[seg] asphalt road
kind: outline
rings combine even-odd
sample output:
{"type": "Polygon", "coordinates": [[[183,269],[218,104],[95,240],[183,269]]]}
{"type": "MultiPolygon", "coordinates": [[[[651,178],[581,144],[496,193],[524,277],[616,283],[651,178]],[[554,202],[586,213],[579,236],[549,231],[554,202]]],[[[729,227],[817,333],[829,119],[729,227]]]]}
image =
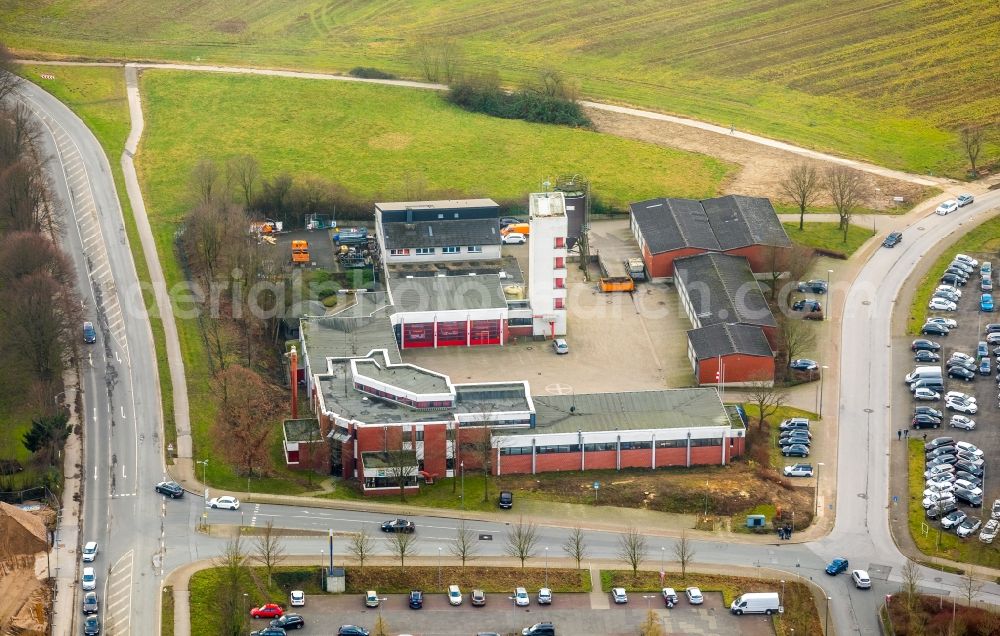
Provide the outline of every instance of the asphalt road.
{"type": "MultiPolygon", "coordinates": [[[[159,584],[163,571],[220,552],[223,541],[192,532],[204,511],[200,497],[164,502],[152,492],[152,484],[164,475],[159,437],[161,422],[155,359],[148,323],[135,294],[138,288],[108,163],[95,138],[65,106],[33,85],[25,84],[25,101],[42,117],[51,135],[45,143],[59,158],[50,164],[57,191],[76,215],[65,240],[81,273],[81,288],[90,291],[89,308],[95,320],[100,306],[99,341],[92,349],[92,367],[85,369],[84,388],[87,483],[83,540],[98,539],[103,547],[97,565],[113,603],[104,602],[107,634],[156,634],[159,584]]],[[[833,599],[831,613],[837,633],[877,634],[874,609],[884,594],[896,591],[904,559],[894,546],[887,525],[888,485],[888,440],[894,430],[890,394],[898,388],[891,365],[891,314],[897,293],[922,255],[972,217],[1000,202],[1000,191],[981,196],[977,203],[947,217],[927,217],[906,231],[904,243],[892,250],[877,250],[847,293],[840,350],[839,459],[835,528],[830,535],[814,543],[757,545],[710,541],[696,541],[698,562],[765,566],[813,577],[833,599]],[[827,559],[847,554],[855,567],[868,567],[874,578],[873,591],[861,592],[848,585],[845,577],[829,578],[819,572],[827,559]]],[[[384,515],[263,504],[240,512],[211,511],[211,522],[250,522],[259,525],[272,518],[281,526],[349,531],[384,520],[384,515]]],[[[438,555],[454,533],[454,520],[416,517],[422,555],[438,555]]],[[[493,538],[480,541],[482,555],[502,554],[504,524],[475,522],[472,528],[493,538]]],[[[618,544],[614,533],[590,532],[588,538],[594,558],[614,558],[618,544]]],[[[959,577],[925,570],[922,577],[929,590],[947,593],[956,590],[959,577]]],[[[323,538],[294,538],[287,541],[289,553],[315,554],[326,546],[323,538]]],[[[561,546],[564,529],[542,527],[540,544],[552,553],[561,546]]],[[[1000,601],[1000,585],[988,584],[979,595],[984,601],[1000,601]]],[[[650,538],[651,554],[670,549],[672,541],[650,538]]],[[[338,539],[334,551],[346,553],[345,541],[338,539]]]]}
{"type": "Polygon", "coordinates": [[[88,318],[97,326],[98,342],[86,348],[87,359],[82,369],[84,455],[84,498],[81,542],[97,540],[102,548],[95,562],[105,633],[119,635],[157,633],[159,580],[161,572],[160,503],[151,486],[165,474],[160,445],[161,417],[156,361],[149,324],[144,314],[138,283],[107,158],[89,129],[65,105],[32,84],[24,82],[22,98],[40,118],[45,132],[42,139],[55,192],[66,213],[64,246],[75,264],[88,318]]]}

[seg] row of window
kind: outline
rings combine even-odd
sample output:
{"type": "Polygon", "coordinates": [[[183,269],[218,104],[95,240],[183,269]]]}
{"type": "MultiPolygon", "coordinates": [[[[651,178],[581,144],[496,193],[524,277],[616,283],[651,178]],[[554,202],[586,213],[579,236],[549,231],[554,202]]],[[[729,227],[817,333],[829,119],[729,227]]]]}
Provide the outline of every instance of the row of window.
{"type": "MultiPolygon", "coordinates": [[[[580,453],[580,444],[565,444],[563,445],[542,445],[535,447],[535,454],[574,453],[580,453]]],[[[587,443],[583,445],[584,452],[615,451],[617,446],[616,442],[587,443]]],[[[650,450],[652,446],[652,441],[621,441],[620,450],[650,450]]],[[[532,455],[532,446],[523,446],[521,447],[504,447],[499,450],[500,455],[532,455]]],[[[656,442],[656,448],[686,448],[689,440],[683,439],[677,440],[661,440],[656,442]]],[[[690,447],[709,446],[722,446],[722,438],[707,438],[703,439],[690,439],[690,447]]]]}
{"type": "Polygon", "coordinates": [[[357,390],[371,395],[388,399],[417,408],[431,408],[452,407],[454,402],[450,400],[430,401],[416,401],[406,397],[396,395],[387,391],[366,386],[359,382],[355,382],[353,387],[357,390]]]}
{"type": "MultiPolygon", "coordinates": [[[[446,246],[441,248],[441,254],[460,254],[463,248],[459,246],[446,246]]],[[[417,255],[434,255],[436,252],[436,248],[415,248],[412,252],[417,255]]],[[[390,256],[407,256],[411,254],[411,249],[406,248],[404,249],[389,249],[390,256]]],[[[473,254],[482,253],[483,249],[482,246],[465,246],[465,252],[473,254]]]]}

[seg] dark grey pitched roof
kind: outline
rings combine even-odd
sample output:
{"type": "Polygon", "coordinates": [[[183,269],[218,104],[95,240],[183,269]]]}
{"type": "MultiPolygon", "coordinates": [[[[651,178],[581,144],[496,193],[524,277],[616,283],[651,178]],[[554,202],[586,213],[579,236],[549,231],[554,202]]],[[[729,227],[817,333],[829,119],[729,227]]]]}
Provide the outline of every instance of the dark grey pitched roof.
{"type": "Polygon", "coordinates": [[[387,223],[382,225],[386,249],[395,249],[477,245],[475,246],[500,245],[501,237],[497,219],[470,219],[466,220],[448,220],[420,221],[412,223],[387,223]]]}
{"type": "Polygon", "coordinates": [[[774,356],[762,328],[757,326],[725,323],[719,323],[712,325],[687,331],[688,339],[698,360],[702,360],[732,354],[741,354],[759,356],[774,356]]]}
{"type": "Polygon", "coordinates": [[[782,246],[791,246],[790,242],[769,200],[765,198],[748,197],[740,195],[730,195],[701,201],[685,199],[661,198],[630,204],[630,211],[650,250],[654,254],[690,247],[714,251],[723,251],[756,244],[782,246]]]}
{"type": "Polygon", "coordinates": [[[777,325],[757,282],[745,258],[717,253],[707,253],[674,260],[675,277],[683,284],[700,326],[722,323],[739,323],[772,326],[777,325]]]}

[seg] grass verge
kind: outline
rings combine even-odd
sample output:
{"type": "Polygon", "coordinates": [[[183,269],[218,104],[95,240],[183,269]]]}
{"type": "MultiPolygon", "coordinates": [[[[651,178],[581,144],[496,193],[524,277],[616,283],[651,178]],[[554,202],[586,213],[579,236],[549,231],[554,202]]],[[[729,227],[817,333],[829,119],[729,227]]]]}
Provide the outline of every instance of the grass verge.
{"type": "Polygon", "coordinates": [[[161,623],[160,636],[173,636],[174,632],[174,607],[173,586],[165,586],[162,590],[161,607],[161,623]]]}
{"type": "Polygon", "coordinates": [[[575,593],[591,591],[589,571],[585,570],[547,568],[527,567],[523,569],[515,566],[508,568],[488,566],[477,566],[473,563],[464,567],[456,566],[442,567],[408,566],[404,568],[384,566],[366,566],[363,570],[352,566],[346,569],[346,585],[347,593],[363,594],[366,590],[376,590],[380,593],[403,594],[417,588],[428,594],[446,594],[448,585],[458,585],[466,594],[473,589],[481,589],[488,594],[512,594],[515,588],[520,586],[530,590],[536,590],[547,585],[555,593],[575,593]]]}
{"type": "Polygon", "coordinates": [[[873,236],[873,232],[866,228],[855,225],[848,225],[847,239],[845,242],[843,232],[839,228],[837,223],[813,222],[805,222],[801,231],[797,222],[784,222],[783,225],[790,239],[794,242],[801,245],[822,251],[826,255],[847,259],[863,244],[873,236]]]}
{"type": "MultiPolygon", "coordinates": [[[[907,324],[908,334],[917,335],[928,313],[927,306],[943,272],[951,261],[955,253],[963,253],[996,261],[996,256],[1000,247],[1000,216],[988,220],[969,230],[951,245],[938,244],[942,252],[936,259],[917,287],[910,309],[907,324]]],[[[970,278],[965,294],[972,296],[972,300],[966,299],[962,302],[977,302],[978,278],[974,273],[970,278]]]]}
{"type": "MultiPolygon", "coordinates": [[[[922,440],[910,439],[908,443],[908,525],[911,536],[916,546],[923,554],[981,566],[994,567],[1000,566],[1000,549],[994,544],[987,545],[978,540],[978,533],[966,539],[960,538],[952,532],[942,530],[938,521],[927,520],[921,501],[925,483],[923,475],[925,460],[922,440]]],[[[984,516],[987,520],[990,514],[988,510],[973,510],[969,516],[984,516]]],[[[929,568],[940,569],[948,568],[930,563],[926,563],[929,568]]]]}

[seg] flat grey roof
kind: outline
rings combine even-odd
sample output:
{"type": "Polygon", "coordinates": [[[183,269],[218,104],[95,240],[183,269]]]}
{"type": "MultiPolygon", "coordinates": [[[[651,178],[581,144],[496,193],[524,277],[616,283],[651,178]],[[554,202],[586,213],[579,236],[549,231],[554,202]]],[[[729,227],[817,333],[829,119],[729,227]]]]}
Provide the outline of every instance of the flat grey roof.
{"type": "Polygon", "coordinates": [[[484,275],[494,274],[499,277],[503,285],[518,284],[523,283],[523,275],[515,256],[507,255],[499,259],[469,260],[451,260],[432,262],[420,262],[394,263],[388,264],[389,275],[392,280],[403,279],[408,276],[419,277],[426,277],[439,275],[454,276],[459,276],[471,274],[484,275]]]}
{"type": "Polygon", "coordinates": [[[535,429],[504,429],[502,435],[530,435],[534,434],[624,430],[682,428],[692,427],[729,426],[730,420],[717,391],[709,388],[680,389],[608,393],[533,396],[537,423],[535,429]]]}
{"type": "Polygon", "coordinates": [[[386,249],[428,248],[458,246],[495,246],[501,243],[500,227],[496,218],[487,219],[452,219],[414,221],[409,223],[397,222],[383,224],[382,228],[386,249]]]}
{"type": "Polygon", "coordinates": [[[496,274],[471,276],[445,276],[398,278],[389,281],[389,288],[396,309],[401,312],[424,312],[483,309],[502,309],[508,306],[503,292],[501,280],[496,274]]]}
{"type": "Polygon", "coordinates": [[[401,360],[389,314],[392,306],[386,306],[385,293],[361,293],[356,295],[356,302],[333,315],[305,317],[300,322],[300,333],[306,344],[306,351],[313,374],[326,369],[326,359],[363,356],[376,349],[387,349],[390,361],[397,362],[401,360]]]}
{"type": "Polygon", "coordinates": [[[713,325],[687,331],[688,339],[694,350],[698,360],[710,359],[723,355],[740,354],[767,357],[775,355],[761,327],[754,325],[723,323],[718,323],[713,325]]]}
{"type": "Polygon", "coordinates": [[[493,207],[500,207],[497,203],[491,199],[487,198],[481,198],[477,199],[446,200],[428,201],[392,202],[377,202],[375,205],[378,210],[387,211],[404,211],[410,209],[420,209],[429,210],[440,209],[444,210],[455,209],[493,207]]]}
{"type": "Polygon", "coordinates": [[[773,327],[777,325],[764,296],[746,258],[718,253],[706,253],[695,256],[676,259],[674,263],[674,275],[683,284],[692,307],[702,327],[719,323],[741,323],[773,327]]]}
{"type": "Polygon", "coordinates": [[[314,418],[302,418],[298,419],[288,419],[283,422],[284,433],[285,439],[291,442],[318,442],[323,440],[323,438],[319,424],[318,419],[314,418]]]}
{"type": "Polygon", "coordinates": [[[371,358],[356,360],[357,373],[394,387],[420,394],[439,393],[450,393],[450,388],[446,379],[439,375],[411,365],[391,366],[387,367],[384,363],[371,358]]]}

